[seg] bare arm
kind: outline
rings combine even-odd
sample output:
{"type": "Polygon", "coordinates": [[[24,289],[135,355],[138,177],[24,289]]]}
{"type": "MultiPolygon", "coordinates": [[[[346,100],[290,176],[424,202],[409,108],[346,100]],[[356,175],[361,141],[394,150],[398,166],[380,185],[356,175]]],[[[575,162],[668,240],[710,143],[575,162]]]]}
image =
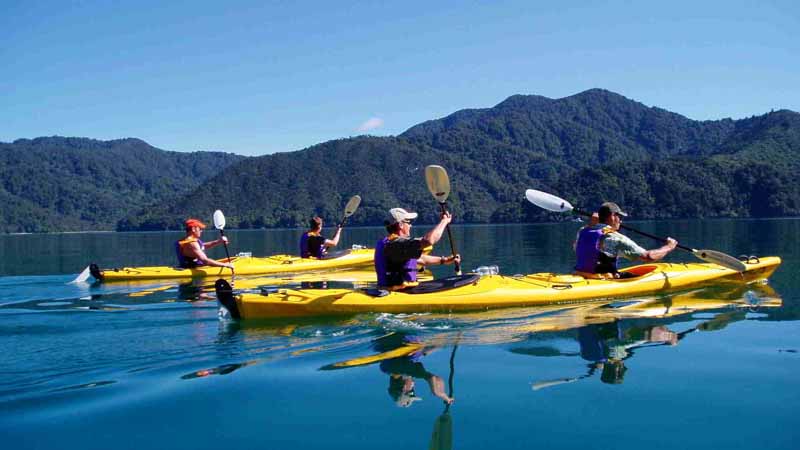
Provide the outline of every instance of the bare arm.
{"type": "Polygon", "coordinates": [[[452,264],[455,262],[460,262],[461,260],[460,255],[450,256],[440,256],[428,255],[424,254],[417,259],[421,263],[426,266],[431,265],[443,265],[452,264]]]}
{"type": "Polygon", "coordinates": [[[208,242],[205,243],[205,247],[208,248],[212,248],[224,243],[227,245],[228,241],[227,237],[223,236],[222,237],[216,240],[208,242]]]}
{"type": "Polygon", "coordinates": [[[192,242],[188,247],[188,253],[190,253],[189,257],[195,258],[200,261],[204,264],[209,266],[229,268],[233,271],[234,269],[233,265],[229,263],[225,263],[217,261],[208,257],[197,242],[192,242]]]}
{"type": "Polygon", "coordinates": [[[433,245],[440,240],[448,224],[451,222],[452,218],[451,214],[448,212],[444,212],[441,217],[440,222],[432,229],[425,234],[422,239],[424,246],[433,245]]]}
{"type": "Polygon", "coordinates": [[[640,258],[645,261],[655,261],[663,259],[669,253],[677,247],[677,241],[673,239],[668,237],[665,245],[657,249],[648,250],[644,255],[640,258]]]}
{"type": "Polygon", "coordinates": [[[324,243],[325,248],[326,247],[333,247],[337,246],[339,241],[342,229],[342,228],[337,226],[337,229],[332,239],[326,239],[324,243]]]}

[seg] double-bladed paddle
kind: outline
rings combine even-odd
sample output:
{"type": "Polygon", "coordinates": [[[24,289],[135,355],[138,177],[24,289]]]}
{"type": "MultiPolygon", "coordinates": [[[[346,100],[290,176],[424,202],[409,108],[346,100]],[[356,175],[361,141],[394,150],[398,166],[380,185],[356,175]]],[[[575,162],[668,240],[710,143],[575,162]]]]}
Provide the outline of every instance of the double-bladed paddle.
{"type": "Polygon", "coordinates": [[[339,224],[339,228],[342,228],[349,217],[353,215],[358,208],[361,202],[361,198],[359,195],[355,195],[350,198],[345,207],[343,217],[339,224]]]}
{"type": "MultiPolygon", "coordinates": [[[[450,184],[448,175],[446,171],[443,167],[436,165],[428,165],[425,170],[425,175],[428,188],[431,193],[440,205],[443,213],[447,211],[446,202],[450,192],[450,184]]],[[[446,228],[453,257],[455,257],[457,253],[451,230],[448,223],[446,228]]],[[[460,263],[456,261],[454,266],[456,275],[461,275],[460,263]]]]}
{"type": "MultiPolygon", "coordinates": [[[[569,202],[554,195],[544,192],[532,189],[527,189],[525,195],[527,200],[539,207],[554,212],[573,212],[579,215],[590,217],[591,213],[573,207],[569,202]]],[[[736,258],[721,252],[713,250],[699,250],[678,244],[677,247],[690,253],[701,260],[722,266],[738,272],[744,272],[746,268],[745,264],[736,258]]],[[[661,242],[665,242],[666,238],[657,236],[644,232],[623,224],[619,227],[630,231],[661,242]]]]}

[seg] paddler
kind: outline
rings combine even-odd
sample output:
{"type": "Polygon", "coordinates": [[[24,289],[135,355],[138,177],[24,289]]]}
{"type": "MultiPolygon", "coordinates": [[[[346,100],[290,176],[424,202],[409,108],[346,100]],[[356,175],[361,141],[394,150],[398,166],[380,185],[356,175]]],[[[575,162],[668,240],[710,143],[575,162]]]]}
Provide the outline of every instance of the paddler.
{"type": "Polygon", "coordinates": [[[197,219],[191,218],[185,221],[186,236],[175,244],[177,258],[179,267],[186,268],[192,268],[200,266],[211,266],[227,268],[233,272],[234,268],[233,264],[217,261],[210,258],[205,254],[205,250],[224,243],[228,243],[227,237],[223,236],[216,240],[206,243],[200,239],[202,231],[207,226],[197,219]]]}
{"type": "Polygon", "coordinates": [[[325,257],[328,248],[338,245],[342,229],[341,224],[337,226],[336,231],[332,239],[327,239],[321,234],[323,225],[323,221],[321,217],[316,216],[309,220],[309,230],[302,234],[300,241],[300,254],[302,258],[310,258],[312,257],[320,259],[325,257]]]}
{"type": "Polygon", "coordinates": [[[668,237],[665,245],[656,249],[646,250],[624,235],[619,232],[622,218],[627,216],[616,203],[606,202],[601,205],[597,212],[598,218],[598,223],[586,227],[579,231],[575,248],[577,260],[575,268],[575,273],[582,276],[595,279],[616,278],[622,278],[634,275],[618,271],[618,260],[620,256],[630,260],[638,259],[647,262],[659,261],[677,247],[677,241],[668,237]]]}
{"type": "Polygon", "coordinates": [[[379,287],[392,290],[399,290],[417,285],[417,264],[428,265],[437,265],[452,264],[456,261],[460,262],[460,255],[440,256],[426,254],[439,239],[452,219],[450,212],[443,212],[439,223],[421,238],[412,239],[410,233],[413,220],[419,215],[415,212],[409,212],[402,208],[394,208],[389,211],[390,217],[385,223],[389,235],[378,241],[375,247],[374,263],[379,287]]]}

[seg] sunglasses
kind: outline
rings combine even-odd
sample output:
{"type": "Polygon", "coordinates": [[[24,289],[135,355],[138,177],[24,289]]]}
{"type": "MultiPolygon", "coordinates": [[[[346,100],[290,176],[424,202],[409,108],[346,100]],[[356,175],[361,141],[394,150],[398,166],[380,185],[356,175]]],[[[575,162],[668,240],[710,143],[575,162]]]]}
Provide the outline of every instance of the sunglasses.
{"type": "Polygon", "coordinates": [[[407,224],[411,225],[412,223],[412,221],[407,219],[406,219],[401,222],[407,224]]]}

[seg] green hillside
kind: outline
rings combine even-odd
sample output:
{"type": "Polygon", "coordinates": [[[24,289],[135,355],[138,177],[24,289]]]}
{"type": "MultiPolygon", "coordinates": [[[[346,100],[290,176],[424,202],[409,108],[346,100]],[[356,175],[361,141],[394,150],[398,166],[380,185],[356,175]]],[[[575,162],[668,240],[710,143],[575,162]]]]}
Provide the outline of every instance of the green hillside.
{"type": "Polygon", "coordinates": [[[32,232],[98,230],[113,230],[122,217],[151,204],[164,204],[196,188],[208,178],[234,163],[240,161],[244,157],[218,152],[204,152],[186,153],[162,151],[138,139],[126,139],[107,141],[79,138],[47,137],[34,139],[21,139],[11,143],[0,143],[0,200],[4,205],[0,212],[0,232],[32,232]]]}
{"type": "Polygon", "coordinates": [[[522,195],[527,187],[548,190],[588,208],[610,198],[619,202],[637,218],[720,217],[757,217],[799,215],[800,195],[795,181],[800,152],[800,113],[779,111],[743,120],[695,121],[659,108],[651,108],[608,91],[595,89],[555,101],[541,96],[513,96],[492,108],[460,111],[442,119],[424,122],[395,137],[360,137],[331,141],[296,152],[263,156],[232,166],[173,204],[132,214],[120,223],[120,230],[177,228],[184,216],[210,217],[212,210],[223,209],[231,227],[248,228],[302,226],[313,213],[335,221],[348,197],[357,193],[364,198],[361,208],[350,223],[380,225],[389,207],[402,206],[420,210],[425,221],[433,221],[436,209],[424,185],[423,170],[426,164],[441,164],[449,170],[453,189],[451,199],[457,222],[485,223],[556,220],[560,219],[527,204],[522,195]]]}
{"type": "Polygon", "coordinates": [[[135,138],[110,141],[55,137],[0,143],[0,202],[0,232],[178,229],[184,217],[193,216],[209,219],[216,208],[224,210],[230,228],[302,227],[316,213],[330,221],[339,219],[344,202],[354,193],[363,196],[362,206],[350,223],[358,225],[381,225],[387,210],[397,205],[421,211],[423,221],[433,221],[437,212],[423,179],[424,167],[430,163],[446,166],[452,181],[451,205],[457,222],[488,223],[563,220],[567,218],[538,210],[523,199],[525,188],[537,188],[555,193],[589,209],[612,198],[638,218],[739,217],[797,216],[800,212],[800,190],[796,175],[800,169],[800,114],[784,109],[740,120],[695,121],[659,108],[649,107],[609,91],[594,89],[561,99],[515,95],[491,108],[465,110],[420,124],[395,137],[359,137],[329,141],[299,151],[250,158],[218,152],[183,153],[163,151],[135,138]]]}

